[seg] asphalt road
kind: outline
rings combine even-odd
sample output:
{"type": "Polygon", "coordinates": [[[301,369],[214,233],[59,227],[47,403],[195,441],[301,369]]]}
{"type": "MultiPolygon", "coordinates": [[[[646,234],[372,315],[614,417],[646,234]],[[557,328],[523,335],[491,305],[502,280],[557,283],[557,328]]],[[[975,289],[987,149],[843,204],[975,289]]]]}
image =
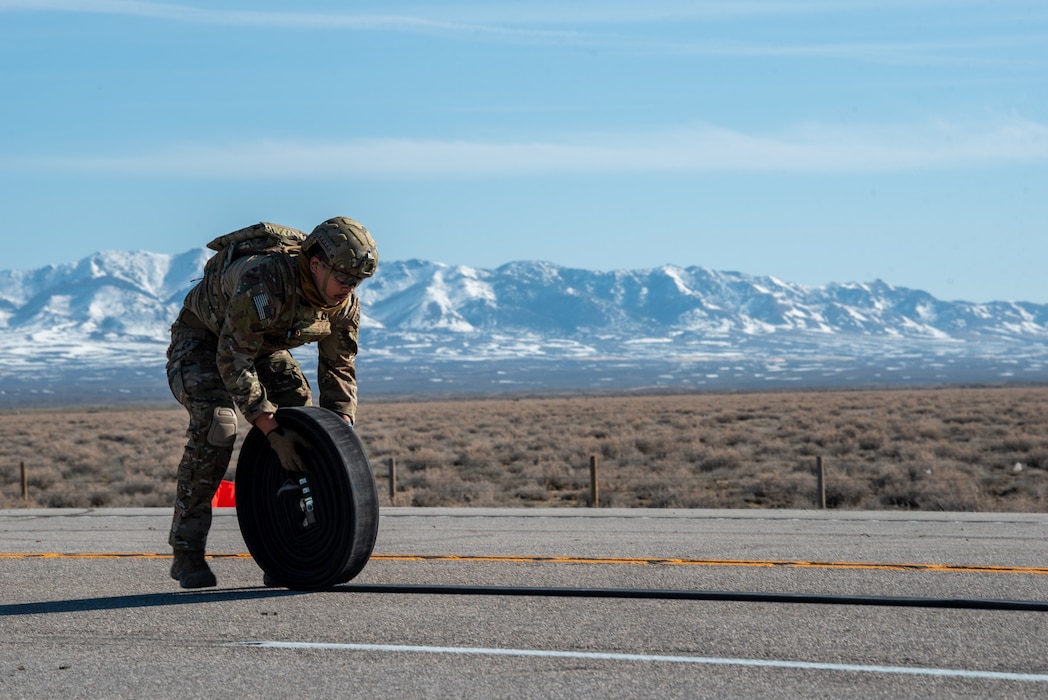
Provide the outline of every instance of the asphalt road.
{"type": "Polygon", "coordinates": [[[805,511],[383,509],[375,555],[355,581],[329,591],[304,593],[262,587],[260,570],[247,554],[232,510],[219,510],[209,546],[218,588],[184,592],[168,577],[167,510],[145,509],[0,511],[0,698],[107,697],[195,698],[208,696],[413,698],[516,697],[1048,697],[1048,515],[805,511]]]}

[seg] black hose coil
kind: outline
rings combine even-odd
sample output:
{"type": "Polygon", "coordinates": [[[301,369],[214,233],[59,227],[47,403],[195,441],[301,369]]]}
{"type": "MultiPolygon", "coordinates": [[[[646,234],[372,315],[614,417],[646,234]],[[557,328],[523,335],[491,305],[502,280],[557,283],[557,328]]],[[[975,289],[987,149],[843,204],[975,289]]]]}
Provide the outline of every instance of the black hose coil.
{"type": "Polygon", "coordinates": [[[310,469],[307,474],[285,471],[262,432],[254,427],[246,437],[237,462],[236,479],[236,511],[241,532],[252,557],[273,582],[292,589],[311,590],[327,588],[350,580],[362,570],[372,553],[376,539],[379,519],[377,490],[371,468],[361,443],[353,428],[334,412],[318,407],[292,407],[278,409],[276,416],[279,423],[299,433],[313,447],[305,457],[310,469]]]}

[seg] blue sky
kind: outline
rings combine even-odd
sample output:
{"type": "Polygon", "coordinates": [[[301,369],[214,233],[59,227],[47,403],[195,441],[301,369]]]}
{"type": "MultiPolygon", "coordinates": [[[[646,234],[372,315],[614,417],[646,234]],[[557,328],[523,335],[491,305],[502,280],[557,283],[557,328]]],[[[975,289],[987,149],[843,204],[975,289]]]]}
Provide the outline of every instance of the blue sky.
{"type": "Polygon", "coordinates": [[[308,230],[328,216],[350,215],[370,227],[386,260],[417,258],[489,268],[515,260],[541,260],[595,270],[648,268],[668,264],[765,274],[808,285],[880,279],[948,299],[1048,301],[1048,4],[1040,0],[953,0],[673,2],[353,2],[144,2],[113,0],[0,1],[0,215],[6,240],[0,269],[33,269],[111,249],[178,253],[203,245],[214,236],[263,219],[308,230]]]}

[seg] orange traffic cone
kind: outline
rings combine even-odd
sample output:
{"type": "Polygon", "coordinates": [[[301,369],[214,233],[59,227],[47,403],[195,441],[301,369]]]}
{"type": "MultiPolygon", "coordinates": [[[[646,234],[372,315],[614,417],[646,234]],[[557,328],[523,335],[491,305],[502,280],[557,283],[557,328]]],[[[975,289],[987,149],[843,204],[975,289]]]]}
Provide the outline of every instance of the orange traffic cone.
{"type": "Polygon", "coordinates": [[[235,507],[235,482],[227,480],[222,480],[212,500],[212,506],[216,508],[223,507],[235,507]]]}

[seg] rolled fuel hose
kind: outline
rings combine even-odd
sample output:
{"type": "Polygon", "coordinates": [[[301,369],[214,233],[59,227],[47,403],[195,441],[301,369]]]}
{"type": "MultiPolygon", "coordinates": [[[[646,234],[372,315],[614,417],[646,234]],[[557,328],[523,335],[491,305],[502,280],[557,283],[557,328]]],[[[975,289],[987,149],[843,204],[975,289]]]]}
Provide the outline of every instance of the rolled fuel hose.
{"type": "Polygon", "coordinates": [[[251,555],[273,583],[296,590],[318,590],[351,580],[363,569],[374,549],[379,519],[377,491],[372,470],[356,431],[336,413],[319,407],[290,407],[277,410],[277,422],[301,435],[312,448],[303,455],[308,465],[308,473],[285,471],[263,433],[254,427],[245,438],[238,460],[235,479],[236,509],[240,530],[251,555]]]}

